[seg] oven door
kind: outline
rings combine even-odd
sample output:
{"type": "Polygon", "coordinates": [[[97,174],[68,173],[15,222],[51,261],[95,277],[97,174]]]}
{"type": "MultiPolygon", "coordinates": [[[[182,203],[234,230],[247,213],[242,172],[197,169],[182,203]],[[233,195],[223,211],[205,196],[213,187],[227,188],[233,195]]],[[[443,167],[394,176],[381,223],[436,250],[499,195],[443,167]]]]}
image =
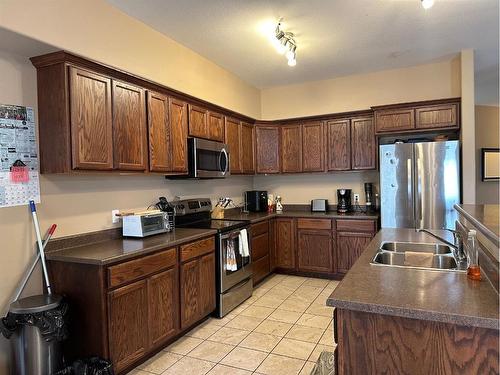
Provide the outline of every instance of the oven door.
{"type": "Polygon", "coordinates": [[[220,279],[221,293],[225,292],[242,281],[251,277],[252,275],[251,259],[250,238],[248,239],[250,256],[248,257],[241,257],[239,250],[239,230],[219,235],[219,261],[220,263],[218,268],[220,271],[219,277],[220,279]],[[228,253],[231,247],[234,251],[236,262],[236,270],[228,270],[228,253]]]}
{"type": "Polygon", "coordinates": [[[193,177],[200,178],[223,178],[229,175],[229,155],[228,146],[223,143],[194,138],[190,138],[189,140],[190,158],[190,173],[193,177]]]}

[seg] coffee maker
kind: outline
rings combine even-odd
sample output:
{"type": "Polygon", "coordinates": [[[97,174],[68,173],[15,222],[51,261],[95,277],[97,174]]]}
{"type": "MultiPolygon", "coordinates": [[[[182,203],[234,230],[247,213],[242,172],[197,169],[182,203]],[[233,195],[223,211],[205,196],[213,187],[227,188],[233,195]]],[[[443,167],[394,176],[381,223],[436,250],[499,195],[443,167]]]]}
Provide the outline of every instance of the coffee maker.
{"type": "Polygon", "coordinates": [[[346,213],[350,211],[351,211],[352,207],[351,206],[351,189],[338,189],[337,192],[337,212],[340,213],[346,213]]]}

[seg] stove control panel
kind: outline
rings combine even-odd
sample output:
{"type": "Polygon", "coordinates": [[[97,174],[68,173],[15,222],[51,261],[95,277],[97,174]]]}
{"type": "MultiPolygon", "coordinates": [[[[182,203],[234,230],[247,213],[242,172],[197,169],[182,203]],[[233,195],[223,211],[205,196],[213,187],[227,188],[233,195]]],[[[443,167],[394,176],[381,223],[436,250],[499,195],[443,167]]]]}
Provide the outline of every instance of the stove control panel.
{"type": "Polygon", "coordinates": [[[212,204],[210,198],[198,198],[194,199],[188,199],[176,201],[171,202],[175,209],[175,216],[182,216],[195,213],[204,212],[210,212],[212,209],[212,204]]]}

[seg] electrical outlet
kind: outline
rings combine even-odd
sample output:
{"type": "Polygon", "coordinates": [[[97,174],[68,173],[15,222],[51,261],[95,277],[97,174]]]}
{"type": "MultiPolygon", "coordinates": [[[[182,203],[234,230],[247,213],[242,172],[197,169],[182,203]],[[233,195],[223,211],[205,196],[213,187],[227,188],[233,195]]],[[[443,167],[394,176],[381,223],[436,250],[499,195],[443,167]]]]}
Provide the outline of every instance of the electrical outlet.
{"type": "Polygon", "coordinates": [[[354,202],[359,202],[360,196],[359,194],[354,194],[354,202]]]}
{"type": "Polygon", "coordinates": [[[112,223],[118,223],[120,218],[118,217],[120,216],[116,216],[119,214],[119,210],[117,208],[116,210],[112,210],[112,223]]]}

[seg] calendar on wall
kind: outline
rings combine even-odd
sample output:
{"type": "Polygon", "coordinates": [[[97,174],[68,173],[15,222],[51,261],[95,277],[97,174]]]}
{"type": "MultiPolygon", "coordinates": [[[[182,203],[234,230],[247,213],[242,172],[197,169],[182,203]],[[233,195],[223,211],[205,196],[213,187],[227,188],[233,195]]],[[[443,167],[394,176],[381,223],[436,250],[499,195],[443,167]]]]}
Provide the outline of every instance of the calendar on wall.
{"type": "Polygon", "coordinates": [[[29,107],[0,104],[0,207],[5,207],[28,204],[29,200],[33,200],[38,204],[40,201],[39,169],[38,154],[38,149],[36,139],[36,133],[33,109],[29,107]]]}

